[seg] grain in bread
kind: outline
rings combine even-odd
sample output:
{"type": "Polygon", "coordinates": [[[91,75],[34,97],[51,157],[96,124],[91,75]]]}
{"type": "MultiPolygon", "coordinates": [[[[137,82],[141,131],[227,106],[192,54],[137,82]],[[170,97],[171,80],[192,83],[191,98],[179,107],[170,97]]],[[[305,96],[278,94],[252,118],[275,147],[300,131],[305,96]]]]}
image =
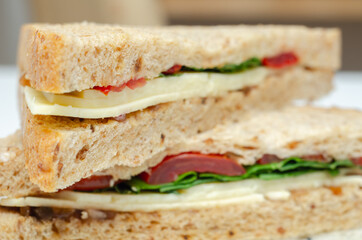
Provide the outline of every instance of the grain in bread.
{"type": "Polygon", "coordinates": [[[96,86],[120,85],[129,80],[143,77],[152,79],[175,64],[193,67],[204,68],[220,66],[227,64],[238,64],[252,57],[268,57],[292,51],[299,57],[301,66],[317,69],[337,70],[340,66],[340,56],[341,52],[340,31],[336,29],[309,28],[301,26],[276,26],[272,25],[195,27],[188,26],[158,27],[131,27],[85,23],[75,24],[54,25],[46,24],[29,24],[22,27],[19,44],[18,61],[20,72],[29,82],[32,87],[38,90],[49,92],[60,93],[89,89],[96,86]]]}
{"type": "Polygon", "coordinates": [[[221,97],[195,98],[162,104],[140,111],[128,114],[125,121],[119,122],[112,119],[100,119],[94,120],[47,116],[32,115],[29,110],[23,111],[24,139],[24,148],[30,179],[44,191],[49,192],[69,186],[83,178],[117,165],[132,167],[140,166],[144,161],[164,151],[182,140],[210,129],[226,120],[241,119],[246,112],[252,109],[275,109],[286,105],[297,99],[312,99],[322,96],[331,89],[331,80],[333,75],[331,71],[312,70],[299,67],[274,71],[259,85],[247,91],[236,91],[228,93],[221,97]]]}
{"type": "Polygon", "coordinates": [[[32,217],[25,217],[6,208],[0,208],[0,239],[87,239],[125,239],[160,240],[164,239],[201,240],[221,239],[277,240],[311,236],[320,233],[357,228],[362,227],[362,190],[360,186],[351,184],[341,186],[341,191],[335,192],[332,188],[324,187],[294,190],[288,200],[267,200],[262,202],[242,203],[209,209],[189,210],[166,210],[148,213],[142,212],[133,212],[117,213],[113,219],[90,219],[82,220],[75,218],[68,220],[55,219],[51,220],[39,221],[32,217]]]}

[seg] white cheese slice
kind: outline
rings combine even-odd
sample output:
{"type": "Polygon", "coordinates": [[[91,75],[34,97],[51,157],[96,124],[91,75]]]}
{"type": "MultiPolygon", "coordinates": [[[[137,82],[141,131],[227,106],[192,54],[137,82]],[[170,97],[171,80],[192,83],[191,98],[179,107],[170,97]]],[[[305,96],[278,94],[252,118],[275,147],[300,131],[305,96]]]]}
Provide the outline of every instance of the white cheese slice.
{"type": "Polygon", "coordinates": [[[347,170],[337,177],[333,177],[325,172],[307,174],[292,178],[288,178],[276,180],[265,181],[258,179],[252,179],[234,182],[224,183],[211,183],[199,185],[182,191],[179,195],[171,193],[167,194],[152,193],[132,194],[102,193],[86,193],[66,191],[39,197],[5,198],[0,200],[0,205],[5,206],[17,207],[30,206],[41,206],[63,208],[90,209],[95,209],[115,211],[141,211],[146,212],[162,210],[179,209],[195,209],[206,208],[236,204],[246,204],[268,200],[275,201],[282,201],[287,200],[290,196],[290,190],[297,189],[305,189],[324,186],[339,186],[343,184],[356,184],[362,187],[362,176],[352,175],[346,175],[347,170]]]}
{"type": "Polygon", "coordinates": [[[145,86],[137,88],[133,90],[127,87],[120,92],[110,92],[107,96],[98,90],[85,90],[81,92],[77,92],[64,94],[55,94],[38,91],[29,87],[24,87],[25,100],[32,114],[37,115],[52,115],[85,118],[98,118],[115,117],[119,115],[136,111],[158,104],[168,102],[194,97],[220,96],[229,91],[241,89],[247,86],[253,86],[257,85],[264,80],[269,70],[263,67],[258,68],[239,73],[228,74],[212,73],[184,73],[179,76],[162,77],[149,80],[145,86]]]}

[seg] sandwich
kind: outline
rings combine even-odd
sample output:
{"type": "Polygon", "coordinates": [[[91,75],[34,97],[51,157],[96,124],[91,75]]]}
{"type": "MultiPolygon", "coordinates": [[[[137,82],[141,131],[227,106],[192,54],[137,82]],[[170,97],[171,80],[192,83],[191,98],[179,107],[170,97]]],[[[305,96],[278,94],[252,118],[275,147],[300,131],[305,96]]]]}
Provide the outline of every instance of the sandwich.
{"type": "Polygon", "coordinates": [[[286,239],[312,236],[321,233],[362,228],[362,118],[362,112],[352,110],[324,109],[309,107],[288,107],[278,111],[251,111],[239,122],[230,122],[183,140],[158,155],[142,160],[139,167],[117,166],[104,170],[73,184],[66,189],[53,193],[47,193],[31,182],[28,170],[23,167],[26,157],[23,147],[20,133],[1,141],[0,192],[3,196],[0,201],[0,239],[249,239],[286,239]]]}
{"type": "Polygon", "coordinates": [[[307,28],[302,26],[242,26],[188,27],[184,26],[164,27],[127,27],[82,23],[59,25],[37,24],[25,25],[21,31],[18,58],[21,81],[23,144],[26,164],[31,182],[37,184],[43,192],[56,192],[98,172],[118,166],[131,169],[141,166],[143,159],[155,158],[172,146],[197,134],[203,133],[224,122],[240,120],[250,110],[263,110],[280,108],[297,100],[312,100],[330,92],[333,73],[340,67],[340,33],[338,29],[307,28]]]}

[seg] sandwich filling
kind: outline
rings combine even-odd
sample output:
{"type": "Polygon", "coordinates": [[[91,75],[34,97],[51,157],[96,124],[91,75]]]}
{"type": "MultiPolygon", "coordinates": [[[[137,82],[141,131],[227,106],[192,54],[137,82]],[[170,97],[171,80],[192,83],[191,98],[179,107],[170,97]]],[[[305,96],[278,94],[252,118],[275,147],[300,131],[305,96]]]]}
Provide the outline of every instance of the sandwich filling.
{"type": "Polygon", "coordinates": [[[10,207],[25,209],[29,212],[50,211],[56,218],[58,209],[73,209],[72,214],[81,214],[77,209],[94,209],[105,211],[102,215],[106,216],[110,210],[112,212],[143,211],[147,212],[160,210],[187,209],[222,206],[232,204],[244,204],[272,200],[288,200],[293,189],[306,189],[318,187],[325,187],[337,195],[342,193],[341,185],[352,184],[362,187],[362,158],[356,158],[349,160],[338,160],[328,159],[320,155],[311,155],[300,157],[292,157],[285,159],[281,159],[276,156],[266,154],[253,165],[249,166],[242,166],[226,156],[214,154],[208,155],[197,153],[184,153],[177,155],[169,156],[156,166],[128,180],[120,181],[114,181],[111,176],[98,176],[84,179],[67,189],[57,193],[19,198],[5,198],[0,200],[0,205],[10,207]]]}
{"type": "Polygon", "coordinates": [[[261,83],[272,69],[278,69],[294,65],[298,63],[298,58],[292,53],[284,53],[274,57],[261,59],[253,58],[239,64],[229,64],[219,67],[203,69],[176,65],[161,73],[158,78],[148,79],[140,78],[131,80],[119,86],[97,86],[92,89],[61,94],[56,94],[38,91],[28,86],[23,87],[26,102],[33,115],[52,115],[85,118],[101,118],[116,117],[162,103],[195,97],[214,97],[221,96],[228,92],[242,89],[248,87],[256,86],[261,83]]]}
{"type": "Polygon", "coordinates": [[[128,180],[122,181],[116,181],[110,176],[94,176],[84,179],[70,187],[66,190],[106,192],[114,192],[122,194],[127,193],[141,193],[146,192],[169,193],[179,192],[197,185],[214,182],[229,182],[240,181],[248,179],[275,180],[284,178],[293,177],[315,172],[327,172],[332,176],[338,176],[341,169],[352,168],[357,168],[362,165],[362,158],[354,158],[351,160],[338,160],[328,159],[322,155],[308,155],[300,157],[292,157],[285,159],[281,159],[274,155],[268,154],[263,155],[254,165],[248,166],[243,166],[227,156],[216,154],[205,154],[189,152],[176,155],[167,156],[162,162],[150,169],[128,180]]]}

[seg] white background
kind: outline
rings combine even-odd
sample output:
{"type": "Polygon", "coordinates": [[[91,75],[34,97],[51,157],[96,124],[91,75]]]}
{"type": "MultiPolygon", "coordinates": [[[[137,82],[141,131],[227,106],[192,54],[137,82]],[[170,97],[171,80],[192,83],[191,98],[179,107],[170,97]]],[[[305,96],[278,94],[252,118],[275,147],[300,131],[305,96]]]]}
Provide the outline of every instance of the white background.
{"type": "MultiPolygon", "coordinates": [[[[1,114],[0,121],[0,137],[4,137],[12,133],[17,129],[20,128],[20,116],[18,112],[17,87],[19,77],[16,68],[13,66],[0,66],[0,92],[1,96],[0,107],[1,114]]],[[[362,72],[339,72],[335,78],[335,89],[331,94],[316,102],[315,105],[327,107],[333,106],[340,107],[358,109],[362,110],[362,72]]]]}

